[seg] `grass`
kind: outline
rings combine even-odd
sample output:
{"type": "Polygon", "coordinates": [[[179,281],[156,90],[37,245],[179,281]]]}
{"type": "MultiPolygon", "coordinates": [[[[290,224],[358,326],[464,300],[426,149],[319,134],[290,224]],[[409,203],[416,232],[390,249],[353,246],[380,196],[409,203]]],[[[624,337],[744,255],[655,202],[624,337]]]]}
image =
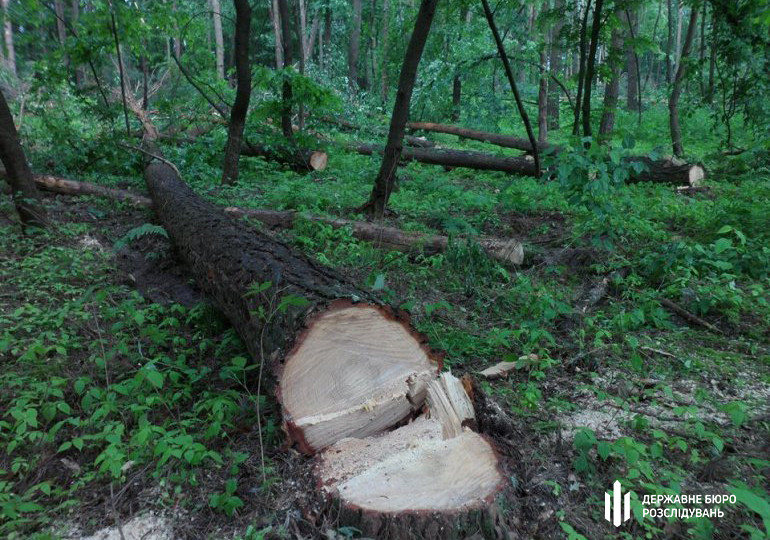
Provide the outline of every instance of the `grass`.
{"type": "MultiPolygon", "coordinates": [[[[769,244],[766,211],[770,190],[769,170],[749,163],[735,169],[709,160],[713,143],[694,143],[684,143],[709,166],[711,191],[688,198],[665,186],[639,185],[610,189],[599,201],[601,214],[558,182],[411,164],[400,170],[399,190],[392,197],[393,225],[410,230],[522,237],[529,259],[523,268],[506,268],[486,258],[475,245],[457,241],[448,252],[430,257],[381,251],[352,237],[351,231],[303,221],[282,236],[295,247],[378,292],[391,303],[408,308],[433,347],[444,349],[453,372],[475,372],[506,358],[518,364],[508,379],[482,384],[514,417],[521,431],[509,468],[519,499],[501,505],[520,518],[522,536],[611,538],[616,531],[603,522],[603,493],[617,477],[633,493],[634,520],[623,532],[630,538],[680,536],[703,538],[760,537],[767,533],[768,457],[770,378],[769,244]],[[739,493],[723,519],[641,520],[641,498],[646,494],[739,493]],[[581,317],[572,308],[598,280],[618,269],[607,298],[581,317]],[[693,326],[662,308],[659,297],[669,298],[723,330],[721,336],[693,326]],[[546,259],[566,248],[583,255],[547,264],[546,259]]],[[[189,286],[175,274],[171,246],[153,227],[150,212],[91,198],[46,198],[60,228],[22,238],[9,220],[0,227],[0,448],[0,534],[12,538],[54,538],[76,525],[88,530],[127,522],[140,510],[174,516],[176,531],[199,537],[290,537],[287,522],[310,536],[335,523],[298,520],[292,500],[308,464],[281,449],[280,418],[270,395],[256,396],[256,367],[227,323],[206,302],[152,302],[138,270],[161,276],[161,285],[189,286]],[[115,245],[135,255],[133,264],[122,264],[115,245]]],[[[167,153],[197,192],[222,204],[302,210],[347,217],[367,197],[377,160],[335,151],[325,172],[300,176],[259,160],[242,160],[242,180],[234,187],[217,186],[221,131],[192,147],[167,148],[167,153]]],[[[643,128],[631,128],[639,151],[654,148],[666,123],[658,107],[646,112],[643,128]]],[[[81,179],[142,190],[139,175],[110,176],[97,170],[81,179]]],[[[34,158],[43,165],[50,149],[42,147],[34,158]]],[[[3,199],[2,213],[12,215],[11,203],[3,199]]]]}

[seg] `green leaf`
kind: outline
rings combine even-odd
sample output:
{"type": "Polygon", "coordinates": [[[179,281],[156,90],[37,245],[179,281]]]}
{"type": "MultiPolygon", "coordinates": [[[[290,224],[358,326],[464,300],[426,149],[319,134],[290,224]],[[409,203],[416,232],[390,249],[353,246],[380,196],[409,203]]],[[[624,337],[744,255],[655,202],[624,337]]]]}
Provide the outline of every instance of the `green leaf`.
{"type": "Polygon", "coordinates": [[[728,238],[719,238],[714,244],[714,250],[716,254],[722,253],[728,249],[732,248],[732,240],[728,238]]]}
{"type": "Polygon", "coordinates": [[[163,374],[155,370],[149,370],[149,369],[145,371],[145,375],[148,381],[156,388],[161,389],[163,386],[164,378],[163,374]]]}
{"type": "Polygon", "coordinates": [[[737,501],[759,515],[763,521],[766,533],[770,535],[770,503],[766,500],[750,491],[741,488],[730,486],[728,489],[732,494],[736,496],[737,501]]]}

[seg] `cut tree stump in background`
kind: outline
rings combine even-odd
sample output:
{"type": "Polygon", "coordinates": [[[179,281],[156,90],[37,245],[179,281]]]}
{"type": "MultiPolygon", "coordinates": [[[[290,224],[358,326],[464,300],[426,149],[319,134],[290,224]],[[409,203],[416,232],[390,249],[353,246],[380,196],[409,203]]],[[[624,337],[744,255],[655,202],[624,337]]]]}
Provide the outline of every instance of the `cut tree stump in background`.
{"type": "Polygon", "coordinates": [[[255,361],[269,366],[278,374],[277,394],[283,409],[285,429],[300,450],[310,454],[318,452],[316,496],[340,517],[336,524],[357,527],[363,534],[380,538],[433,538],[462,537],[493,528],[496,495],[506,482],[496,452],[487,438],[449,419],[468,413],[452,381],[431,384],[440,370],[440,357],[426,346],[424,337],[414,330],[405,314],[381,304],[367,292],[357,289],[341,275],[319,265],[197,196],[181,179],[173,165],[154,160],[145,167],[145,179],[158,217],[200,286],[235,327],[255,361]]]}

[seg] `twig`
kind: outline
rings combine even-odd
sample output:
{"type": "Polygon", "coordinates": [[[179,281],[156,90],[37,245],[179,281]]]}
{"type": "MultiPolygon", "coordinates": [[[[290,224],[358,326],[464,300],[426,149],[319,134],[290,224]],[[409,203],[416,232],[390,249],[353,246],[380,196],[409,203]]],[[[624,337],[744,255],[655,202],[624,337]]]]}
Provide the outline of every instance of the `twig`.
{"type": "Polygon", "coordinates": [[[688,311],[674,302],[664,297],[660,297],[659,300],[662,305],[691,323],[705,328],[717,334],[724,334],[724,332],[710,323],[688,311]]]}
{"type": "Polygon", "coordinates": [[[137,151],[155,159],[162,162],[170,167],[181,177],[181,174],[177,168],[173,163],[162,156],[151,152],[139,147],[122,143],[118,145],[125,149],[137,151]]]}

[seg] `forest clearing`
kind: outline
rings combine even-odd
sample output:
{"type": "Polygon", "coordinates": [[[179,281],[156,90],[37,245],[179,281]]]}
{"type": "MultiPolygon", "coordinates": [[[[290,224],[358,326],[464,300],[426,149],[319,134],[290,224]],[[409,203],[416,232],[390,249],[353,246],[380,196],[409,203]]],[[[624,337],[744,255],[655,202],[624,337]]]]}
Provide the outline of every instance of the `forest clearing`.
{"type": "Polygon", "coordinates": [[[204,0],[164,2],[2,0],[0,57],[0,537],[11,540],[342,539],[761,539],[770,537],[770,7],[768,0],[479,0],[204,0]]]}

